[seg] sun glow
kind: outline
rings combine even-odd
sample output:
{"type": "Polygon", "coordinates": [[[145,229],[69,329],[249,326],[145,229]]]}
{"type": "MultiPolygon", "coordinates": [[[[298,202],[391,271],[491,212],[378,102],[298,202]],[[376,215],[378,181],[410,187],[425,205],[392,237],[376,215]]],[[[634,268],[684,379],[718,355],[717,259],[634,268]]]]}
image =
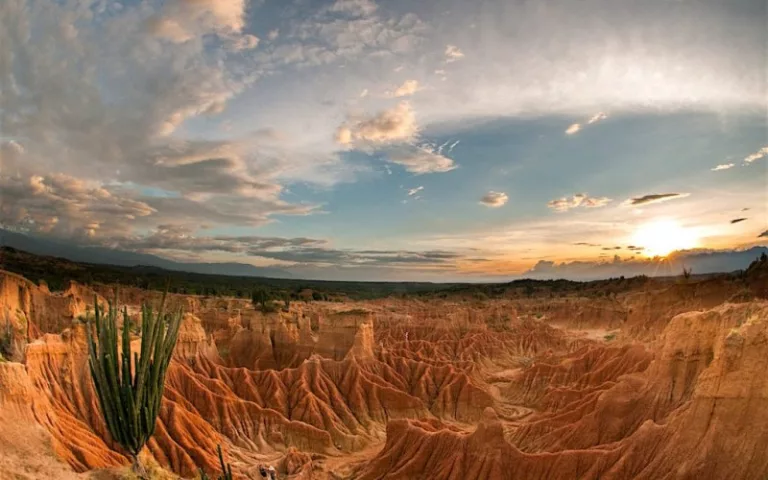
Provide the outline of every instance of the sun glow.
{"type": "Polygon", "coordinates": [[[644,249],[643,252],[646,256],[652,257],[659,256],[666,256],[676,250],[683,250],[697,247],[699,244],[699,239],[697,234],[692,229],[683,227],[677,222],[673,220],[664,219],[660,219],[640,226],[635,232],[632,240],[634,244],[644,249]]]}

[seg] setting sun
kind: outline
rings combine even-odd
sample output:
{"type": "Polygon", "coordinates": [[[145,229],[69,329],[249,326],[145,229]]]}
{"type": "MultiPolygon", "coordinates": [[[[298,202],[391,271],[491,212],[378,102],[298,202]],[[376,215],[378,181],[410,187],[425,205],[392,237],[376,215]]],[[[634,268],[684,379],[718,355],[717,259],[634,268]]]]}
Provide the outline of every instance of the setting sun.
{"type": "Polygon", "coordinates": [[[642,225],[637,229],[633,237],[633,243],[638,246],[643,247],[644,254],[650,257],[661,256],[665,256],[674,251],[693,248],[698,246],[698,238],[692,229],[683,227],[677,222],[673,220],[655,220],[655,221],[642,225]]]}

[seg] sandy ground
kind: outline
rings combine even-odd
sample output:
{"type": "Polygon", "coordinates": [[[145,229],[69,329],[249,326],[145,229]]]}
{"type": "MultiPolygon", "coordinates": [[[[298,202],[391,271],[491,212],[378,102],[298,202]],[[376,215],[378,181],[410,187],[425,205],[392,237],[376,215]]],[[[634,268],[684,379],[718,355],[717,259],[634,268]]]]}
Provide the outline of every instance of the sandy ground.
{"type": "Polygon", "coordinates": [[[0,478],[6,480],[29,480],[38,479],[65,480],[86,479],[87,475],[74,473],[68,465],[58,460],[53,451],[48,433],[32,419],[22,418],[12,412],[1,412],[0,417],[0,478]]]}

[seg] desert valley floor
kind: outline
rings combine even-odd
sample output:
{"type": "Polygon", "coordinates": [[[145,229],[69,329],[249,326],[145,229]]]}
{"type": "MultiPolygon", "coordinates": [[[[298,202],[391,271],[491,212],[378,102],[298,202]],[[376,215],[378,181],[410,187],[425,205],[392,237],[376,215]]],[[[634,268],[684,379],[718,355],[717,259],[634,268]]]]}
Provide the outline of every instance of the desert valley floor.
{"type": "MultiPolygon", "coordinates": [[[[242,298],[171,295],[185,313],[156,430],[143,455],[157,467],[159,478],[197,478],[198,467],[215,474],[218,464],[215,447],[220,443],[238,478],[258,478],[259,463],[275,465],[282,479],[766,479],[768,471],[768,265],[757,264],[743,274],[667,280],[615,280],[597,289],[555,292],[543,287],[528,292],[511,289],[492,297],[457,291],[441,295],[387,297],[369,301],[291,302],[290,310],[263,314],[242,298]]],[[[87,367],[86,329],[81,320],[97,297],[101,303],[112,297],[111,287],[75,285],[54,293],[15,274],[0,271],[0,327],[10,340],[11,357],[0,363],[0,479],[121,478],[129,463],[108,437],[87,367]]],[[[161,293],[123,287],[119,298],[135,316],[142,302],[159,300],[161,293]]]]}

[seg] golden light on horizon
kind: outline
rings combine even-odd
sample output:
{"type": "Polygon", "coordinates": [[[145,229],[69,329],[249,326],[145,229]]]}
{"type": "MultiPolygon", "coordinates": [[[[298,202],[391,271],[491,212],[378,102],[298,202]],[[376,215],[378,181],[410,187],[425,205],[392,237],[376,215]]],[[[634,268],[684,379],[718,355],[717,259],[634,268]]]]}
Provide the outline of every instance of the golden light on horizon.
{"type": "Polygon", "coordinates": [[[633,244],[644,248],[643,254],[650,257],[661,256],[666,256],[672,252],[678,250],[690,249],[699,246],[699,237],[692,229],[681,226],[677,221],[668,219],[658,219],[639,226],[632,238],[633,244]]]}

